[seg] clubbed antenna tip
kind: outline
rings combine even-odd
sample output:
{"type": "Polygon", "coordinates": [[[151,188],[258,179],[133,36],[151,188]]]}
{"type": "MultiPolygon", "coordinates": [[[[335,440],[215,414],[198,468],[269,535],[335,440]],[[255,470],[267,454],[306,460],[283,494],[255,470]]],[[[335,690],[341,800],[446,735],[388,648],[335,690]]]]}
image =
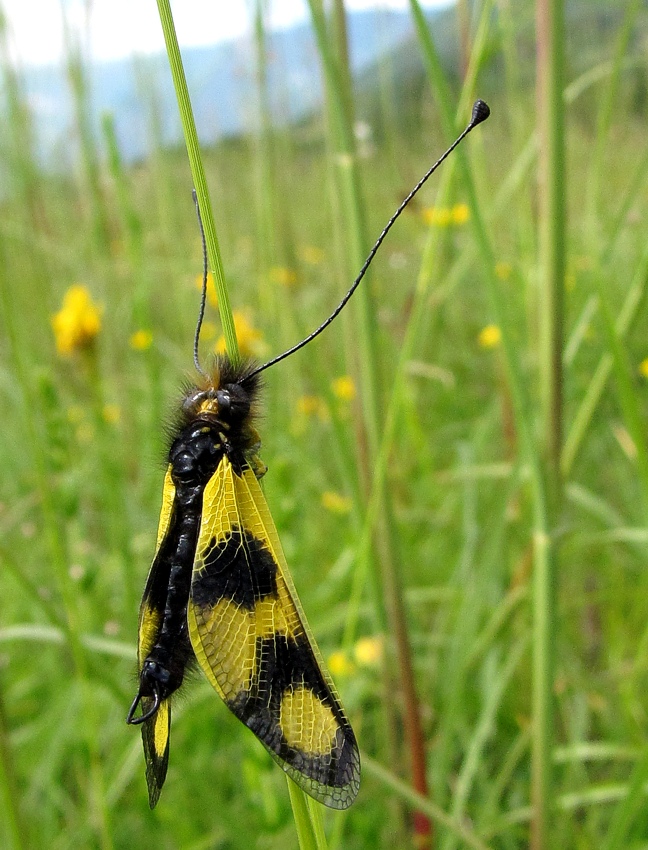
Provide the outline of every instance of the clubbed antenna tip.
{"type": "Polygon", "coordinates": [[[479,99],[474,102],[472,113],[471,125],[475,126],[486,120],[490,115],[490,109],[486,102],[480,99],[479,99]]]}

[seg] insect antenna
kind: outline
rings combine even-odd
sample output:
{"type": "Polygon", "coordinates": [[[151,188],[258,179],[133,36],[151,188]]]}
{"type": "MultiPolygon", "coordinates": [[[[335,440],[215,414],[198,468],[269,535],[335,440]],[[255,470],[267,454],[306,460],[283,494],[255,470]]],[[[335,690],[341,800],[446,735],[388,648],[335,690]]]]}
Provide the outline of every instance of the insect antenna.
{"type": "Polygon", "coordinates": [[[199,356],[199,345],[200,333],[205,313],[208,275],[208,256],[204,228],[199,205],[195,188],[192,191],[192,197],[195,205],[201,236],[203,256],[203,274],[201,299],[198,319],[195,331],[193,357],[195,368],[202,377],[208,379],[207,375],[200,365],[199,356]]]}
{"type": "MultiPolygon", "coordinates": [[[[482,99],[474,102],[470,123],[453,143],[425,174],[407,196],[389,220],[373,246],[352,286],[332,313],[321,325],[304,339],[286,351],[257,368],[248,375],[249,379],[298,351],[319,335],[337,316],[345,306],[355,291],[365,275],[374,257],[388,233],[405,208],[434,172],[473,129],[489,117],[490,109],[482,99]]],[[[203,291],[203,307],[205,293],[203,291]]]]}

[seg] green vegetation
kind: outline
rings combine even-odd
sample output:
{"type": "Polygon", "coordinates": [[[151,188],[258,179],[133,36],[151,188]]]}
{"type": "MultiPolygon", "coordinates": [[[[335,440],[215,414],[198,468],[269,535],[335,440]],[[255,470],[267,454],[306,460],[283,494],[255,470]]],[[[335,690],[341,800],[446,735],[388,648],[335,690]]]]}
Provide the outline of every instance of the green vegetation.
{"type": "MultiPolygon", "coordinates": [[[[348,288],[374,238],[404,195],[466,122],[475,95],[488,101],[494,114],[447,163],[397,225],[345,313],[311,347],[268,371],[262,432],[266,492],[305,609],[366,755],[360,797],[349,813],[323,812],[328,848],[403,847],[432,840],[435,848],[525,848],[535,821],[535,847],[640,848],[647,842],[648,602],[648,362],[644,294],[648,284],[645,11],[640,1],[570,4],[565,25],[565,176],[557,154],[544,160],[546,179],[565,192],[567,230],[538,185],[538,149],[561,148],[563,132],[551,81],[536,102],[533,4],[519,0],[460,3],[468,23],[464,73],[449,77],[415,1],[411,3],[422,70],[407,74],[397,55],[382,63],[362,110],[352,104],[340,17],[330,26],[312,1],[328,101],[325,112],[297,128],[275,130],[263,112],[259,136],[227,140],[202,153],[240,347],[263,359],[284,350],[320,323],[348,288]],[[351,131],[358,115],[375,130],[360,144],[351,131]],[[553,116],[538,136],[537,101],[553,116]],[[556,350],[563,369],[558,404],[556,350]]],[[[124,166],[110,115],[96,138],[88,126],[86,73],[80,54],[71,48],[67,60],[81,155],[75,175],[51,175],[38,162],[23,81],[11,68],[0,28],[4,95],[0,125],[0,384],[3,396],[3,439],[0,445],[0,847],[21,849],[297,847],[295,823],[283,774],[198,675],[175,705],[169,776],[156,812],[148,811],[140,735],[124,723],[135,689],[137,607],[154,547],[164,468],[165,431],[179,386],[190,372],[202,255],[186,154],[159,146],[154,97],[149,102],[151,157],[136,167],[124,166]]],[[[220,340],[215,307],[210,301],[202,357],[220,340]]],[[[302,829],[321,847],[318,816],[301,802],[302,829]]],[[[263,72],[268,37],[259,18],[255,41],[263,72]]]]}

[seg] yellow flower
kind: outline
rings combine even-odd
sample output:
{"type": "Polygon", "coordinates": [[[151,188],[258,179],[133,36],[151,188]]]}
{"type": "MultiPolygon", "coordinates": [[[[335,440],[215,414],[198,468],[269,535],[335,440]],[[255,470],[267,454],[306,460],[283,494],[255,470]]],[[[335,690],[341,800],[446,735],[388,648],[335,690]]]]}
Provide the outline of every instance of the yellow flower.
{"type": "Polygon", "coordinates": [[[76,351],[90,347],[101,328],[101,319],[102,307],[94,303],[87,288],[82,285],[78,284],[70,287],[64,296],[61,310],[52,316],[51,320],[57,351],[62,355],[69,355],[76,351]]]}
{"type": "MultiPolygon", "coordinates": [[[[242,356],[255,356],[260,354],[264,351],[263,337],[262,333],[254,328],[243,311],[234,311],[233,314],[235,329],[240,352],[242,356]]],[[[215,346],[215,351],[222,354],[226,352],[225,335],[221,335],[215,346]]]]}
{"type": "Polygon", "coordinates": [[[447,227],[451,222],[451,210],[446,208],[427,207],[422,210],[422,217],[426,224],[442,227],[447,227]]]}
{"type": "Polygon", "coordinates": [[[495,348],[500,344],[501,338],[501,329],[496,325],[491,324],[482,329],[478,336],[478,342],[481,347],[488,349],[495,348]]]}
{"type": "Polygon", "coordinates": [[[113,425],[118,424],[121,418],[121,411],[119,406],[115,404],[106,404],[104,407],[102,412],[104,420],[109,424],[113,425]]]}
{"type": "Polygon", "coordinates": [[[320,409],[320,405],[323,404],[323,400],[319,397],[314,395],[305,395],[298,398],[296,405],[298,413],[305,415],[314,415],[320,409]]]}
{"type": "Polygon", "coordinates": [[[305,264],[312,265],[319,265],[323,263],[325,259],[325,252],[320,248],[313,246],[305,246],[300,249],[300,257],[305,264]]]}
{"type": "Polygon", "coordinates": [[[470,209],[466,203],[458,203],[451,208],[433,207],[428,207],[423,209],[421,214],[426,224],[441,227],[447,227],[451,225],[463,225],[470,219],[470,209]]]}
{"type": "Polygon", "coordinates": [[[456,225],[463,225],[470,219],[470,209],[466,203],[458,203],[452,209],[452,222],[456,225]]]}
{"type": "Polygon", "coordinates": [[[503,281],[507,281],[511,276],[512,268],[511,264],[505,261],[498,261],[495,266],[495,271],[496,275],[499,279],[503,281]]]}
{"type": "Polygon", "coordinates": [[[644,358],[639,365],[638,370],[643,377],[648,378],[648,358],[644,358]]]}
{"type": "Polygon", "coordinates": [[[334,379],[331,384],[332,391],[336,397],[343,401],[350,401],[354,399],[356,394],[356,389],[353,379],[349,376],[341,376],[341,377],[334,379]]]}
{"type": "Polygon", "coordinates": [[[347,514],[351,511],[352,505],[351,499],[333,491],[326,491],[322,494],[321,503],[324,508],[332,513],[342,515],[347,514]]]}
{"type": "Polygon", "coordinates": [[[328,659],[328,667],[331,674],[336,678],[351,675],[355,670],[354,664],[349,660],[347,656],[343,651],[339,650],[331,654],[328,659]]]}
{"type": "MultiPolygon", "coordinates": [[[[207,277],[207,300],[211,307],[217,308],[218,304],[218,300],[213,276],[211,272],[208,272],[207,277]]],[[[195,287],[200,291],[202,291],[203,281],[203,274],[195,276],[195,287]]]]}
{"type": "Polygon", "coordinates": [[[373,637],[364,637],[359,639],[354,646],[354,656],[355,660],[359,666],[376,666],[381,661],[383,654],[383,639],[377,635],[373,637]]]}
{"type": "Polygon", "coordinates": [[[285,267],[275,266],[270,269],[269,274],[270,280],[272,283],[281,285],[285,287],[291,287],[296,283],[298,278],[296,273],[293,269],[285,267]]]}
{"type": "Polygon", "coordinates": [[[132,334],[130,341],[130,346],[135,350],[140,351],[144,351],[150,348],[153,338],[152,334],[149,330],[141,329],[132,334]]]}

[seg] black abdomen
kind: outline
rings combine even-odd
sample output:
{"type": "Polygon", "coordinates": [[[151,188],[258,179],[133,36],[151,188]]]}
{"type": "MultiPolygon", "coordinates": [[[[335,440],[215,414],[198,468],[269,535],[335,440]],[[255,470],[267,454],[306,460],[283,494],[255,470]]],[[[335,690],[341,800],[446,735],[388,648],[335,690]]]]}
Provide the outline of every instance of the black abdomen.
{"type": "Polygon", "coordinates": [[[197,420],[182,431],[170,448],[169,459],[175,495],[169,528],[159,548],[150,573],[152,584],[145,592],[149,608],[158,614],[160,625],[155,643],[143,661],[140,677],[142,694],[149,695],[156,691],[165,699],[181,686],[187,665],[195,658],[188,634],[186,613],[189,599],[193,566],[201,520],[204,489],[222,458],[224,450],[220,440],[218,426],[203,420],[197,420]]]}

